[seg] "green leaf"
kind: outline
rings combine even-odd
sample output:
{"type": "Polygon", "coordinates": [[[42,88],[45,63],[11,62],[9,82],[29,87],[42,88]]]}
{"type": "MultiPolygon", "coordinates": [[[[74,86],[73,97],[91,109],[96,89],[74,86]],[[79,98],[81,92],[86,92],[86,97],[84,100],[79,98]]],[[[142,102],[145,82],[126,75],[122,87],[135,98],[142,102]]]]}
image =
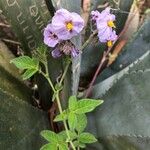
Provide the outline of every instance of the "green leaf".
{"type": "Polygon", "coordinates": [[[77,124],[77,117],[75,113],[70,112],[68,116],[68,121],[69,127],[71,130],[75,129],[75,128],[77,124]]]}
{"type": "Polygon", "coordinates": [[[94,137],[95,136],[89,133],[85,132],[83,133],[81,133],[79,137],[79,141],[82,143],[93,143],[97,141],[98,140],[94,137]]]}
{"type": "Polygon", "coordinates": [[[38,70],[34,69],[27,69],[22,76],[23,78],[23,80],[29,79],[31,77],[36,73],[37,73],[38,70]]]}
{"type": "Polygon", "coordinates": [[[81,115],[77,115],[77,122],[76,129],[78,132],[79,133],[83,132],[87,125],[87,118],[85,114],[79,114],[81,115]]]}
{"type": "Polygon", "coordinates": [[[56,133],[49,130],[42,130],[44,131],[40,131],[42,132],[40,133],[42,137],[43,137],[48,141],[54,143],[58,143],[59,139],[58,140],[58,135],[56,133]]]}
{"type": "Polygon", "coordinates": [[[77,101],[76,96],[70,96],[69,101],[69,110],[74,110],[75,109],[77,105],[77,101]]]}
{"type": "Polygon", "coordinates": [[[63,113],[56,116],[54,120],[56,122],[66,120],[68,118],[67,114],[69,113],[65,110],[64,112],[63,110],[63,113]]]}
{"type": "Polygon", "coordinates": [[[58,149],[56,144],[48,143],[50,144],[46,144],[41,147],[40,150],[57,150],[58,149]]]}
{"type": "Polygon", "coordinates": [[[22,69],[37,69],[38,67],[38,61],[35,59],[33,59],[28,56],[21,56],[16,58],[15,58],[10,61],[11,63],[15,64],[17,68],[22,69]]]}
{"type": "Polygon", "coordinates": [[[78,141],[75,141],[73,142],[75,147],[85,148],[87,146],[85,144],[78,141]]]}
{"type": "Polygon", "coordinates": [[[59,145],[59,150],[68,150],[68,146],[66,142],[66,144],[64,143],[59,143],[58,147],[59,145]]]}
{"type": "Polygon", "coordinates": [[[96,108],[98,106],[103,103],[103,100],[99,100],[87,99],[83,99],[79,101],[78,100],[77,107],[77,108],[74,112],[77,114],[83,114],[89,112],[90,112],[96,108]]]}
{"type": "MultiPolygon", "coordinates": [[[[68,130],[71,140],[73,140],[78,137],[77,136],[76,132],[72,131],[69,130],[69,132],[68,130]]],[[[67,138],[67,136],[66,131],[60,131],[62,132],[58,133],[59,138],[61,135],[62,138],[62,140],[63,138],[65,142],[67,138]]]]}

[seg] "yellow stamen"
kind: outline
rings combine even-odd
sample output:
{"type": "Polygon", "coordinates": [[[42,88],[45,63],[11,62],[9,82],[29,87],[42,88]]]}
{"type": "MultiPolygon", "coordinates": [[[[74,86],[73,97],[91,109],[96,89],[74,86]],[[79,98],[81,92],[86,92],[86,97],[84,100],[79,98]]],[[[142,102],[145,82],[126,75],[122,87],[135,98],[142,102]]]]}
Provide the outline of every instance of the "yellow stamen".
{"type": "Polygon", "coordinates": [[[66,23],[66,27],[68,31],[72,30],[73,28],[73,24],[71,22],[67,22],[69,23],[66,23]]]}
{"type": "Polygon", "coordinates": [[[107,23],[109,27],[111,27],[116,28],[116,27],[113,21],[108,21],[107,23]]]}
{"type": "Polygon", "coordinates": [[[113,42],[112,41],[108,41],[107,44],[108,47],[112,47],[113,46],[113,42]]]}

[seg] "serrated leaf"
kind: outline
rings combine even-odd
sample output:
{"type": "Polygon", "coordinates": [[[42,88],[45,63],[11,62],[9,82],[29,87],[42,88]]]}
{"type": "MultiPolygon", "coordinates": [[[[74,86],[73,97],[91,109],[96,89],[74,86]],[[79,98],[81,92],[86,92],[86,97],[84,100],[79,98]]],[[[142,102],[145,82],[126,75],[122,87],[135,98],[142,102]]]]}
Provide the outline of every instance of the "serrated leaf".
{"type": "Polygon", "coordinates": [[[58,149],[56,144],[48,143],[50,144],[46,144],[41,147],[40,150],[57,150],[58,149]]]}
{"type": "Polygon", "coordinates": [[[58,139],[58,135],[56,133],[49,130],[42,130],[44,131],[40,131],[42,132],[40,133],[42,137],[44,137],[46,140],[55,144],[56,142],[57,144],[59,140],[58,139]]]}
{"type": "Polygon", "coordinates": [[[97,141],[98,140],[94,137],[95,136],[89,133],[85,132],[83,134],[82,132],[79,136],[79,141],[82,143],[93,143],[97,141]]]}
{"type": "Polygon", "coordinates": [[[69,127],[71,130],[75,129],[75,128],[77,124],[77,117],[75,113],[70,112],[68,116],[68,121],[69,127]]]}
{"type": "Polygon", "coordinates": [[[22,78],[23,76],[23,80],[29,79],[31,77],[36,73],[37,73],[38,70],[34,69],[28,69],[23,73],[22,78]]]}
{"type": "Polygon", "coordinates": [[[99,100],[87,99],[83,99],[78,101],[76,110],[73,111],[77,114],[83,114],[89,112],[90,112],[96,108],[98,106],[103,103],[103,100],[99,100]]]}
{"type": "Polygon", "coordinates": [[[70,110],[74,110],[76,108],[77,104],[77,100],[76,96],[71,96],[69,99],[69,108],[70,110]]]}
{"type": "Polygon", "coordinates": [[[77,122],[76,129],[78,132],[79,133],[83,132],[87,125],[87,118],[85,114],[79,114],[81,115],[77,115],[77,122]]]}
{"type": "Polygon", "coordinates": [[[67,114],[69,113],[67,111],[63,111],[63,112],[55,117],[54,121],[56,122],[66,120],[68,118],[67,114]]]}

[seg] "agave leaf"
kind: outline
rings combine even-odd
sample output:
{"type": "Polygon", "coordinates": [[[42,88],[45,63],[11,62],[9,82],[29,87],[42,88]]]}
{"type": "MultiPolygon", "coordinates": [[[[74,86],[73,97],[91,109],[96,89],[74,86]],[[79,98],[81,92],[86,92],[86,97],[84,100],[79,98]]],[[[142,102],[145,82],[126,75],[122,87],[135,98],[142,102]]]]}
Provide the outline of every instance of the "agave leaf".
{"type": "Polygon", "coordinates": [[[113,86],[113,84],[117,82],[120,78],[126,74],[130,73],[130,72],[139,70],[143,71],[144,70],[148,70],[149,68],[150,62],[149,58],[150,60],[150,51],[147,51],[146,53],[133,63],[128,66],[119,72],[106,79],[99,83],[94,85],[92,91],[93,96],[96,97],[101,97],[105,94],[106,94],[109,89],[113,86]]]}
{"type": "Polygon", "coordinates": [[[15,77],[18,78],[20,78],[19,72],[17,68],[12,64],[10,63],[10,59],[11,61],[14,57],[15,59],[15,57],[3,42],[0,41],[0,66],[2,67],[11,74],[15,77]]]}
{"type": "Polygon", "coordinates": [[[17,97],[24,100],[29,102],[30,104],[31,102],[31,91],[24,83],[20,81],[21,78],[18,69],[12,64],[10,64],[10,60],[14,58],[14,56],[8,49],[4,43],[0,42],[0,89],[4,92],[6,92],[15,97],[17,97]]]}
{"type": "Polygon", "coordinates": [[[38,45],[42,43],[42,35],[43,29],[48,20],[51,18],[46,4],[44,0],[38,1],[40,0],[23,0],[19,1],[15,0],[13,1],[5,0],[1,0],[0,3],[0,9],[1,9],[4,16],[6,16],[6,17],[12,26],[14,31],[22,45],[25,52],[29,54],[30,54],[31,50],[35,49],[38,45]]]}
{"type": "Polygon", "coordinates": [[[102,142],[106,144],[103,145],[105,145],[105,149],[110,150],[128,150],[126,149],[135,150],[149,150],[150,144],[150,137],[145,137],[138,135],[111,135],[112,136],[108,136],[102,139],[102,142]]]}
{"type": "Polygon", "coordinates": [[[94,132],[102,143],[104,147],[111,150],[116,148],[117,149],[122,149],[123,145],[127,149],[143,150],[143,147],[148,150],[149,145],[150,141],[149,142],[150,131],[148,125],[150,122],[149,118],[150,112],[149,114],[150,104],[149,98],[150,96],[149,91],[150,61],[150,57],[149,53],[146,57],[136,63],[133,67],[129,69],[128,73],[126,73],[116,81],[104,96],[100,97],[105,100],[103,105],[100,107],[89,117],[90,121],[94,122],[95,130],[94,132]]]}
{"type": "Polygon", "coordinates": [[[142,26],[140,28],[137,33],[134,34],[134,35],[128,43],[123,49],[122,51],[115,62],[110,67],[105,69],[100,75],[97,79],[96,83],[97,83],[107,78],[112,75],[121,70],[133,62],[140,57],[146,52],[149,50],[150,44],[149,40],[150,38],[150,32],[149,28],[150,24],[150,20],[148,17],[144,22],[142,26]]]}
{"type": "Polygon", "coordinates": [[[0,99],[1,103],[0,108],[0,127],[1,125],[0,132],[0,146],[2,150],[6,149],[17,150],[21,149],[22,150],[31,150],[40,149],[40,148],[44,143],[43,139],[41,139],[40,134],[41,130],[46,129],[48,129],[48,123],[47,114],[35,108],[19,98],[17,98],[0,89],[0,99]]]}

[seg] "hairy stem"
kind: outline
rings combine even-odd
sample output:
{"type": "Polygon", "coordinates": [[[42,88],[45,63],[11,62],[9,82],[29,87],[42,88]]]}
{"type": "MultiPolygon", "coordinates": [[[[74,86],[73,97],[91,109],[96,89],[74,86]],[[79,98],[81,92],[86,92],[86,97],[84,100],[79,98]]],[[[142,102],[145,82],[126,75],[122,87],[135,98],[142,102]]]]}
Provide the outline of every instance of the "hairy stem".
{"type": "MultiPolygon", "coordinates": [[[[68,138],[69,140],[69,142],[71,146],[73,149],[73,150],[77,150],[76,149],[72,141],[71,140],[70,133],[69,135],[69,130],[67,124],[67,123],[64,119],[63,121],[64,127],[68,138]]],[[[56,96],[56,98],[59,110],[59,111],[61,115],[63,111],[61,105],[59,95],[59,93],[57,93],[56,96]]]]}
{"type": "MultiPolygon", "coordinates": [[[[40,72],[47,80],[52,89],[54,93],[55,95],[56,93],[56,99],[58,107],[60,114],[64,113],[63,112],[63,111],[60,100],[59,95],[59,90],[57,90],[55,89],[53,84],[49,76],[48,68],[48,64],[47,62],[43,65],[45,65],[45,73],[41,71],[40,72]]],[[[64,120],[63,122],[66,133],[69,140],[69,142],[73,150],[77,150],[76,149],[72,141],[71,140],[70,133],[69,135],[69,130],[67,124],[68,123],[64,120]]],[[[61,86],[68,70],[70,63],[70,62],[69,60],[64,70],[64,72],[60,81],[59,83],[61,86]]]]}

